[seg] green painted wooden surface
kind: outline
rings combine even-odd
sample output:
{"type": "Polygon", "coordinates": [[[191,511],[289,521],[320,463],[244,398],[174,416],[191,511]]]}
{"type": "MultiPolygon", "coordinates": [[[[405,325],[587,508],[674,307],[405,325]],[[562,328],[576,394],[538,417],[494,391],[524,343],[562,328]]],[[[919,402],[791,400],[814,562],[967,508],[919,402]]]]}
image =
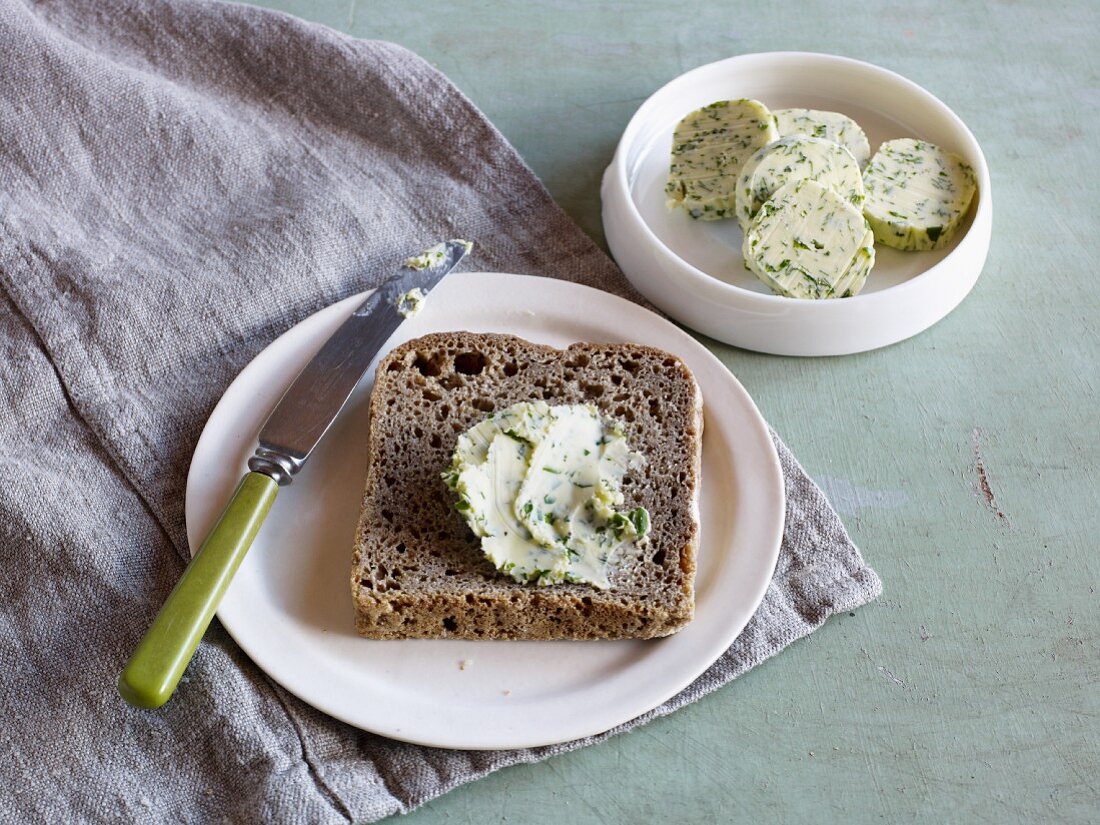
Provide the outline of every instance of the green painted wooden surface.
{"type": "Polygon", "coordinates": [[[1096,821],[1100,816],[1100,566],[1097,560],[1100,464],[1100,274],[1100,140],[1100,5],[1092,2],[777,3],[570,1],[539,3],[265,0],[267,4],[363,37],[393,40],[430,59],[488,114],[580,224],[601,242],[598,183],[623,127],[642,99],[681,71],[728,55],[780,49],[824,51],[857,57],[896,70],[935,92],[969,124],[986,151],[994,186],[994,241],[986,269],[972,295],[948,318],[916,338],[875,353],[823,360],[785,359],[713,345],[844,515],[855,538],[886,583],[883,599],[851,616],[843,616],[716,694],[624,737],[540,764],[508,769],[430,803],[405,819],[409,823],[603,823],[743,821],[1096,821]]]}

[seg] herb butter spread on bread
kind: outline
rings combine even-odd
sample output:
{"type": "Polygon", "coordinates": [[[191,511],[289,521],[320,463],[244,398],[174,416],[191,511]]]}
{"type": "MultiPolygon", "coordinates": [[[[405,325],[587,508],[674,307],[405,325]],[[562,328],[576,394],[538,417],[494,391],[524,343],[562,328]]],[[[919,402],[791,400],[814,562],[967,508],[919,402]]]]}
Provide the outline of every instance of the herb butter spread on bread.
{"type": "Polygon", "coordinates": [[[481,541],[483,551],[496,567],[517,581],[547,585],[565,582],[588,583],[605,590],[610,587],[607,570],[615,555],[644,542],[650,521],[646,509],[638,507],[627,515],[613,509],[623,503],[622,482],[628,470],[642,467],[645,457],[630,450],[619,422],[603,420],[594,404],[549,406],[545,401],[521,402],[497,412],[459,436],[450,469],[443,474],[445,483],[460,496],[455,506],[481,541]]]}
{"type": "Polygon", "coordinates": [[[702,398],[691,373],[677,356],[636,344],[576,344],[561,350],[505,335],[454,332],[429,335],[399,346],[380,361],[370,402],[369,463],[351,576],[357,631],[368,638],[569,639],[648,638],[668,635],[683,627],[693,616],[702,430],[702,398]],[[638,533],[649,532],[645,542],[632,542],[636,551],[614,554],[607,571],[608,589],[571,581],[540,588],[503,574],[486,556],[444,480],[462,434],[513,406],[542,403],[548,409],[565,406],[594,407],[601,421],[618,423],[629,451],[645,455],[645,463],[626,471],[621,484],[622,505],[614,505],[638,533]],[[641,508],[650,516],[648,526],[628,519],[641,508]]]}

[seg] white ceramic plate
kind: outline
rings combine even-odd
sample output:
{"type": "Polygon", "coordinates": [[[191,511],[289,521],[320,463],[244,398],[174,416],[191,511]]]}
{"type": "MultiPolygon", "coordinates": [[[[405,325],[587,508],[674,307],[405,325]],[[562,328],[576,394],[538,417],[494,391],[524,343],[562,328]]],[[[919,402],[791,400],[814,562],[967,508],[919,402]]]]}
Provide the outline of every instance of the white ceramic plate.
{"type": "Polygon", "coordinates": [[[918,333],[948,314],[969,292],[982,270],[991,241],[992,207],[989,170],[978,143],[967,127],[947,106],[918,85],[888,70],[846,58],[810,53],[767,53],[739,56],[700,67],[671,81],[643,104],[627,126],[602,186],[604,228],[612,254],[635,286],[656,305],[689,326],[722,341],[757,351],[789,355],[831,355],[857,352],[891,344],[918,333]],[[962,227],[946,248],[933,252],[902,252],[876,244],[876,264],[862,292],[853,298],[816,301],[777,297],[744,268],[740,249],[743,236],[736,220],[707,222],[691,220],[682,210],[668,211],[663,192],[673,129],[684,114],[718,99],[755,97],[773,109],[796,107],[841,111],[856,120],[867,134],[873,153],[882,141],[902,137],[919,137],[961,155],[975,169],[979,192],[962,227]]]}
{"type": "MultiPolygon", "coordinates": [[[[352,547],[365,472],[368,399],[373,380],[373,367],[303,471],[279,497],[218,611],[219,619],[250,657],[276,681],[310,704],[357,727],[397,739],[435,746],[473,749],[525,747],[555,743],[605,731],[660,704],[690,683],[733,642],[760,603],[776,564],[784,517],[784,492],[777,456],[765,425],[748,394],[723,365],[697,342],[653,313],[603,292],[556,280],[502,274],[455,273],[434,290],[423,312],[400,327],[383,351],[428,332],[454,330],[505,332],[559,347],[577,341],[637,341],[679,354],[695,373],[706,403],[696,617],[680,634],[658,641],[522,642],[442,640],[372,641],[355,636],[349,581],[352,547]]],[[[356,296],[316,313],[276,340],[242,371],[215,408],[196,448],[187,484],[186,517],[190,546],[197,549],[242,474],[264,419],[293,377],[364,296],[356,296]]]]}

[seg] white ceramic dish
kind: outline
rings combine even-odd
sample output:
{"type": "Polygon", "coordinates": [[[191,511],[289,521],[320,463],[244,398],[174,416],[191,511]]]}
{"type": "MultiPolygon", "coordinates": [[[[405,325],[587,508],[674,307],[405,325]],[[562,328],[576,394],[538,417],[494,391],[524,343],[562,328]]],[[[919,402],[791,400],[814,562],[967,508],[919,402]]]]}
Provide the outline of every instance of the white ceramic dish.
{"type": "Polygon", "coordinates": [[[669,315],[703,333],[733,345],[768,353],[809,356],[847,354],[889,345],[923,331],[955,308],[972,288],[984,265],[991,239],[992,207],[989,170],[977,141],[959,117],[925,89],[892,72],[857,60],[820,54],[779,52],[740,56],[705,65],[675,79],[651,96],[629,122],[602,183],[603,223],[611,253],[638,290],[669,315]],[[735,220],[708,222],[691,220],[682,210],[668,211],[663,192],[673,129],[683,115],[715,100],[752,97],[773,108],[800,107],[840,111],[855,119],[867,133],[873,152],[883,140],[917,136],[963,156],[975,169],[979,191],[964,224],[947,248],[933,252],[903,252],[876,245],[876,264],[863,291],[853,298],[816,301],[777,297],[744,268],[740,250],[742,234],[735,220]]]}
{"type": "MultiPolygon", "coordinates": [[[[781,469],[765,424],[745,390],[721,363],[693,339],[659,316],[607,293],[555,280],[502,274],[455,273],[435,289],[422,313],[404,324],[382,351],[427,332],[460,329],[511,333],[559,347],[577,341],[640,341],[679,354],[697,376],[706,404],[696,618],[680,633],[659,641],[574,642],[368,641],[355,635],[349,583],[351,552],[366,464],[365,434],[373,367],[304,470],[280,496],[218,611],[220,620],[250,657],[275,680],[310,704],[353,725],[388,737],[435,746],[475,749],[538,746],[603,732],[656,706],[689,684],[732,644],[763,598],[777,559],[785,514],[781,469]]],[[[356,296],[316,313],[276,340],[240,373],[212,413],[193,457],[185,496],[188,539],[193,550],[199,545],[242,474],[263,420],[293,377],[364,296],[356,296]]]]}

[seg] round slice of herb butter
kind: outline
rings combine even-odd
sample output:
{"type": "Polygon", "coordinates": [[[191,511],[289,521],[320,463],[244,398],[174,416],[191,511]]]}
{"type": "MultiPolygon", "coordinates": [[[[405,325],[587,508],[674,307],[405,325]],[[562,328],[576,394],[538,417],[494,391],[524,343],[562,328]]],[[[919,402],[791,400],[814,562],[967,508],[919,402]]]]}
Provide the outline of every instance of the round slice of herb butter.
{"type": "Polygon", "coordinates": [[[736,193],[737,217],[744,231],[763,204],[788,182],[802,180],[813,180],[833,189],[856,207],[860,207],[864,200],[864,189],[861,170],[856,160],[848,150],[831,140],[803,136],[784,137],[759,150],[744,164],[736,193]]]}
{"type": "Polygon", "coordinates": [[[870,157],[870,148],[868,139],[860,126],[852,118],[837,112],[797,108],[772,110],[776,126],[780,137],[799,135],[828,139],[846,148],[853,156],[861,168],[866,167],[870,157]]]}
{"type": "Polygon", "coordinates": [[[735,212],[735,189],[742,165],[754,152],[777,139],[778,135],[771,112],[759,101],[747,99],[719,101],[692,112],[680,120],[674,131],[668,179],[665,188],[668,208],[683,208],[693,219],[712,220],[733,217],[735,212]]]}
{"type": "Polygon", "coordinates": [[[479,538],[489,561],[517,581],[546,585],[566,582],[587,583],[603,589],[610,587],[609,572],[615,560],[645,540],[649,532],[649,514],[643,507],[622,513],[622,482],[628,470],[644,465],[644,456],[630,449],[619,422],[603,419],[594,405],[551,405],[540,401],[519,403],[494,414],[460,435],[444,481],[458,496],[456,507],[479,538]]]}
{"type": "Polygon", "coordinates": [[[762,206],[746,232],[742,248],[745,264],[764,283],[777,293],[786,297],[808,299],[844,298],[856,295],[862,288],[875,260],[874,235],[860,211],[832,188],[808,179],[787,183],[762,206]]]}
{"type": "Polygon", "coordinates": [[[887,246],[906,251],[940,249],[952,238],[968,210],[976,190],[975,176],[971,167],[959,156],[926,141],[904,138],[882,143],[863,175],[867,199],[863,208],[877,241],[887,246]]]}

